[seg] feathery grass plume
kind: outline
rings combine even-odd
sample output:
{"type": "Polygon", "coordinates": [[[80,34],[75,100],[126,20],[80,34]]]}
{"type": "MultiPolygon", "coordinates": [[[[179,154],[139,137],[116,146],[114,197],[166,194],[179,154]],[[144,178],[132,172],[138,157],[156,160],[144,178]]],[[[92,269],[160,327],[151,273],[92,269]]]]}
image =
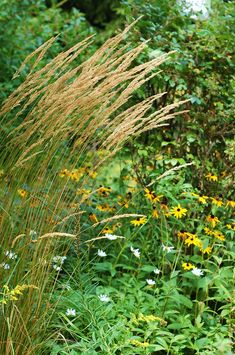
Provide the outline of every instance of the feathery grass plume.
{"type": "MultiPolygon", "coordinates": [[[[18,257],[10,271],[4,269],[1,284],[8,284],[12,288],[19,284],[35,285],[37,292],[29,288],[18,301],[4,306],[0,315],[1,329],[0,353],[35,354],[40,348],[40,342],[46,338],[46,319],[52,308],[50,289],[55,283],[56,278],[52,272],[52,257],[57,253],[66,253],[74,239],[79,240],[80,229],[79,224],[81,211],[78,196],[72,193],[69,187],[69,179],[59,180],[58,175],[62,168],[68,166],[72,169],[84,166],[89,162],[94,172],[102,162],[97,153],[99,149],[106,150],[105,158],[111,156],[120,149],[130,136],[135,136],[147,130],[165,125],[167,120],[182,112],[172,112],[183,103],[175,103],[149,114],[153,102],[164,94],[155,95],[126,109],[128,101],[138,88],[158,73],[156,68],[167,59],[168,55],[164,54],[143,64],[133,66],[133,61],[143,50],[148,43],[143,43],[130,50],[122,42],[133,24],[123,31],[107,41],[89,58],[81,64],[76,65],[76,60],[81,52],[91,44],[91,36],[70,49],[58,55],[43,67],[39,66],[41,60],[56,38],[51,39],[26,58],[16,76],[19,76],[22,68],[29,65],[29,61],[36,58],[25,80],[9,97],[4,104],[0,113],[1,138],[0,147],[0,166],[5,172],[5,179],[1,180],[0,191],[6,191],[1,197],[2,203],[0,230],[3,251],[15,246],[18,257]],[[40,242],[32,243],[35,232],[39,237],[40,242]],[[72,217],[77,219],[75,224],[65,224],[72,217]],[[71,206],[75,201],[77,206],[75,211],[71,206]],[[24,193],[18,194],[23,189],[24,193]]],[[[76,186],[84,186],[87,177],[85,173],[76,186]]]]}

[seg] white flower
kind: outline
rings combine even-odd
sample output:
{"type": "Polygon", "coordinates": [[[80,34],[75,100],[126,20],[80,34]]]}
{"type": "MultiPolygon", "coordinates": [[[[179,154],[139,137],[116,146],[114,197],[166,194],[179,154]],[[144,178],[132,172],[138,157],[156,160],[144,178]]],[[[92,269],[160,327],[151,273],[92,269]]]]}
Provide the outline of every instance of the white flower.
{"type": "Polygon", "coordinates": [[[168,253],[172,252],[174,249],[174,247],[172,246],[167,246],[163,244],[162,245],[163,251],[166,251],[168,253]]]}
{"type": "Polygon", "coordinates": [[[10,265],[6,263],[1,263],[3,264],[0,264],[1,267],[4,267],[2,268],[6,270],[10,269],[10,265]]]}
{"type": "Polygon", "coordinates": [[[68,308],[66,311],[66,315],[69,316],[76,316],[76,310],[71,308],[68,308]]]}
{"type": "Polygon", "coordinates": [[[158,273],[159,275],[161,271],[157,268],[156,267],[153,271],[154,273],[158,275],[158,273]]]}
{"type": "Polygon", "coordinates": [[[66,259],[68,257],[64,256],[57,256],[53,257],[52,261],[55,263],[62,265],[66,259]]]}
{"type": "Polygon", "coordinates": [[[53,267],[56,271],[60,271],[63,269],[61,267],[55,264],[54,263],[53,267]]]}
{"type": "Polygon", "coordinates": [[[97,251],[98,256],[102,257],[106,257],[107,255],[103,250],[99,249],[98,248],[98,253],[97,251]]]}
{"type": "Polygon", "coordinates": [[[194,268],[190,271],[196,276],[202,276],[203,275],[203,271],[201,269],[197,268],[194,268]]]}
{"type": "Polygon", "coordinates": [[[130,248],[132,253],[133,253],[135,257],[140,258],[141,253],[140,253],[139,249],[135,249],[131,246],[130,248]]]}
{"type": "Polygon", "coordinates": [[[17,258],[17,254],[11,251],[6,251],[5,254],[8,258],[13,260],[17,258]]]}
{"type": "Polygon", "coordinates": [[[202,18],[208,18],[209,14],[208,7],[208,1],[206,0],[187,0],[181,1],[183,0],[178,0],[179,3],[183,5],[183,11],[187,14],[191,13],[190,12],[194,13],[191,16],[191,18],[195,19],[199,16],[198,13],[200,13],[202,14],[202,18]]]}
{"type": "Polygon", "coordinates": [[[110,240],[115,240],[119,238],[123,238],[125,237],[111,234],[105,234],[105,238],[109,239],[110,240]]]}
{"type": "Polygon", "coordinates": [[[109,296],[105,294],[102,294],[97,297],[101,300],[99,301],[105,302],[109,302],[110,301],[110,297],[109,296]]]}
{"type": "Polygon", "coordinates": [[[150,279],[146,279],[147,284],[151,286],[155,285],[156,283],[154,280],[150,279]]]}

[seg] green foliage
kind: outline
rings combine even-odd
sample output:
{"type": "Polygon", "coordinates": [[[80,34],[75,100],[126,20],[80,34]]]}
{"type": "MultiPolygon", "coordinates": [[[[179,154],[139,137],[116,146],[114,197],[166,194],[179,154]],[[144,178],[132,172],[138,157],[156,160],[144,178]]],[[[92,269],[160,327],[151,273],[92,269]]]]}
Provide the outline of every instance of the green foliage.
{"type": "MultiPolygon", "coordinates": [[[[0,78],[1,76],[0,89],[1,93],[0,102],[7,97],[19,83],[19,79],[12,82],[11,78],[25,58],[37,48],[52,37],[59,35],[59,38],[55,46],[51,49],[42,65],[52,58],[62,50],[68,49],[79,41],[96,32],[87,22],[83,14],[74,8],[69,13],[64,11],[60,8],[55,6],[50,8],[46,7],[45,0],[32,1],[30,0],[21,0],[23,1],[14,0],[10,1],[4,0],[0,2],[0,25],[2,30],[0,36],[1,47],[0,60],[0,78]]],[[[79,59],[83,60],[84,56],[79,59]]]]}
{"type": "MultiPolygon", "coordinates": [[[[4,30],[0,35],[2,50],[0,55],[1,101],[18,85],[22,78],[9,81],[27,55],[51,37],[60,34],[56,43],[48,52],[40,65],[44,65],[58,53],[98,30],[91,27],[87,19],[99,27],[99,33],[89,52],[93,52],[103,40],[143,14],[132,30],[128,50],[133,49],[139,42],[149,40],[147,47],[134,62],[141,64],[162,54],[173,51],[169,60],[161,66],[162,71],[134,93],[125,108],[150,96],[165,91],[165,95],[154,103],[152,113],[166,105],[186,98],[186,112],[178,116],[167,126],[129,141],[117,157],[100,169],[96,177],[90,158],[94,152],[97,161],[102,160],[104,151],[92,147],[91,151],[78,169],[74,169],[77,157],[70,154],[71,148],[67,141],[63,142],[64,160],[71,163],[63,165],[59,150],[51,160],[46,185],[39,188],[40,198],[35,200],[28,181],[16,187],[23,179],[21,174],[15,184],[15,192],[10,198],[8,171],[0,171],[0,198],[8,201],[11,214],[3,226],[4,234],[16,228],[16,235],[22,233],[21,224],[31,213],[36,215],[32,225],[25,227],[29,242],[26,247],[19,238],[20,250],[11,249],[12,253],[17,252],[16,260],[1,246],[2,267],[4,284],[12,280],[15,270],[19,268],[18,279],[27,280],[27,272],[32,261],[27,259],[21,269],[22,249],[27,255],[38,249],[33,266],[38,264],[38,257],[43,253],[38,242],[38,218],[42,209],[47,208],[42,230],[76,234],[76,241],[68,242],[66,238],[50,245],[55,253],[44,254],[54,292],[47,286],[40,291],[47,300],[43,305],[46,314],[44,326],[35,325],[33,335],[39,329],[44,342],[39,345],[38,353],[59,354],[169,354],[178,355],[205,354],[233,355],[234,339],[234,262],[235,258],[234,239],[235,228],[234,219],[234,133],[235,65],[233,60],[235,44],[235,8],[233,2],[212,1],[209,19],[194,19],[184,14],[175,0],[128,0],[99,2],[91,15],[86,17],[81,11],[90,11],[95,2],[87,1],[79,10],[72,7],[80,2],[54,1],[10,1],[2,0],[0,7],[0,25],[4,30]],[[53,194],[60,196],[57,213],[52,213],[54,200],[53,194]],[[104,11],[107,7],[111,9],[108,15],[104,11]]],[[[14,294],[14,288],[8,289],[1,289],[1,303],[14,294]]],[[[76,64],[87,58],[87,49],[77,60],[76,64]]],[[[0,223],[5,213],[1,204],[0,223]]],[[[28,63],[23,73],[23,78],[30,68],[28,63]]],[[[36,159],[32,171],[37,168],[36,159]]],[[[40,341],[34,337],[33,343],[40,341]]],[[[21,294],[18,299],[23,303],[21,294]]]]}
{"type": "Polygon", "coordinates": [[[180,98],[191,99],[187,106],[189,112],[175,120],[170,125],[158,138],[156,143],[156,135],[152,134],[143,141],[158,147],[164,142],[174,147],[174,157],[183,158],[187,161],[196,160],[198,170],[192,169],[190,177],[196,187],[200,186],[200,177],[208,171],[213,170],[218,173],[225,171],[231,171],[235,161],[229,155],[231,143],[234,137],[234,106],[235,90],[234,79],[235,67],[233,58],[235,45],[235,8],[233,2],[225,3],[218,1],[213,1],[210,16],[207,20],[192,20],[190,16],[184,15],[176,1],[128,1],[123,1],[118,11],[128,23],[138,16],[143,15],[137,24],[133,33],[133,44],[137,39],[144,40],[150,39],[148,50],[141,56],[143,61],[148,57],[158,56],[162,52],[175,51],[170,61],[163,66],[164,70],[158,77],[154,78],[148,86],[139,91],[140,97],[162,91],[167,91],[166,95],[156,104],[156,108],[180,98]]]}

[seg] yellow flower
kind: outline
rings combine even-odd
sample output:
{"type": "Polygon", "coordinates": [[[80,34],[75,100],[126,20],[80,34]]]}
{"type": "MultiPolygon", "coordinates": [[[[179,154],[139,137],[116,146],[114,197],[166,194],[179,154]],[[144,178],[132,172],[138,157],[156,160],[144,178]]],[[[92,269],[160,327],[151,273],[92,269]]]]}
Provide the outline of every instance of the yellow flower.
{"type": "Polygon", "coordinates": [[[212,204],[214,204],[219,207],[220,207],[224,204],[223,203],[221,200],[211,197],[212,204]]]}
{"type": "Polygon", "coordinates": [[[213,182],[218,181],[218,177],[217,176],[210,173],[209,173],[205,176],[208,181],[215,181],[213,182]]]}
{"type": "Polygon", "coordinates": [[[191,193],[191,195],[195,197],[199,197],[199,195],[195,193],[191,193]]]}
{"type": "Polygon", "coordinates": [[[186,215],[187,210],[186,208],[182,208],[180,205],[179,203],[178,206],[173,208],[172,207],[171,214],[178,219],[184,217],[182,216],[186,215]]]}
{"type": "Polygon", "coordinates": [[[78,188],[76,192],[77,194],[78,195],[89,195],[91,192],[91,190],[87,189],[79,188],[79,190],[78,188]]]}
{"type": "Polygon", "coordinates": [[[89,171],[88,172],[89,177],[92,177],[90,178],[95,179],[97,176],[97,172],[89,171]]]}
{"type": "Polygon", "coordinates": [[[213,227],[217,226],[215,225],[220,222],[218,218],[212,214],[212,215],[207,216],[207,219],[206,219],[213,227]]]}
{"type": "Polygon", "coordinates": [[[79,204],[74,202],[70,204],[69,207],[72,208],[78,208],[79,206],[79,204]]]}
{"type": "Polygon", "coordinates": [[[19,195],[23,198],[25,198],[27,195],[28,194],[26,190],[22,189],[18,189],[17,191],[19,195]]]}
{"type": "Polygon", "coordinates": [[[200,251],[204,254],[208,254],[209,255],[211,253],[212,249],[212,247],[208,246],[209,247],[204,248],[206,249],[200,248],[200,251]]]}
{"type": "Polygon", "coordinates": [[[168,323],[165,320],[159,317],[152,315],[144,315],[141,313],[136,323],[138,324],[138,321],[144,321],[148,323],[151,322],[156,321],[160,322],[161,325],[165,325],[168,323]]]}
{"type": "Polygon", "coordinates": [[[162,203],[161,202],[160,207],[161,209],[165,211],[168,211],[169,209],[167,205],[162,203]]]}
{"type": "Polygon", "coordinates": [[[151,191],[147,188],[145,188],[145,195],[147,199],[154,203],[157,202],[161,201],[159,200],[164,196],[162,195],[158,195],[158,196],[154,193],[156,192],[151,191]]]}
{"type": "Polygon", "coordinates": [[[137,217],[134,221],[133,219],[130,223],[134,225],[134,226],[138,226],[142,225],[146,223],[147,219],[144,215],[143,217],[137,217]]]}
{"type": "Polygon", "coordinates": [[[18,300],[18,296],[22,294],[25,289],[30,288],[38,289],[39,288],[33,285],[29,285],[23,284],[25,285],[18,285],[13,289],[11,291],[7,285],[4,285],[3,288],[4,292],[2,294],[3,298],[4,299],[0,300],[0,303],[6,304],[10,301],[16,301],[18,300]]]}
{"type": "Polygon", "coordinates": [[[113,212],[117,209],[113,206],[109,206],[108,204],[99,204],[101,205],[97,205],[97,207],[96,207],[99,211],[104,212],[113,212]]]}
{"type": "Polygon", "coordinates": [[[84,168],[79,168],[81,169],[73,169],[69,174],[69,178],[70,176],[71,180],[75,181],[79,181],[82,176],[84,172],[84,168]]]}
{"type": "MultiPolygon", "coordinates": [[[[117,202],[119,206],[127,208],[129,207],[129,202],[128,200],[130,199],[124,198],[125,197],[119,195],[118,198],[118,202],[117,202]]],[[[128,193],[131,194],[131,193],[132,192],[128,193]]]]}
{"type": "Polygon", "coordinates": [[[183,264],[182,262],[182,266],[185,271],[187,271],[193,269],[195,266],[193,264],[186,262],[184,262],[183,264]]]}
{"type": "Polygon", "coordinates": [[[59,177],[63,177],[67,176],[68,177],[70,173],[69,170],[65,169],[61,170],[59,173],[59,177]]]}
{"type": "Polygon", "coordinates": [[[226,208],[227,207],[235,208],[235,201],[231,200],[227,200],[226,208]]]}
{"type": "Polygon", "coordinates": [[[4,170],[1,169],[0,172],[0,178],[3,177],[4,173],[4,170]]]}
{"type": "Polygon", "coordinates": [[[185,240],[188,235],[188,233],[183,230],[180,230],[177,234],[178,238],[180,238],[184,240],[185,240]]]}
{"type": "Polygon", "coordinates": [[[103,228],[104,229],[100,232],[103,234],[109,234],[113,233],[115,229],[107,227],[103,228]]]}
{"type": "Polygon", "coordinates": [[[235,231],[235,224],[234,223],[232,224],[227,224],[226,227],[231,230],[235,231]]]}
{"type": "Polygon", "coordinates": [[[194,245],[200,248],[202,247],[202,243],[200,239],[194,234],[188,233],[188,238],[185,240],[185,244],[189,247],[190,245],[194,245]]]}
{"type": "Polygon", "coordinates": [[[206,204],[207,203],[207,199],[210,197],[204,195],[202,196],[198,196],[198,201],[202,203],[202,204],[206,204]]]}
{"type": "Polygon", "coordinates": [[[213,234],[215,237],[216,238],[222,241],[223,241],[225,240],[225,236],[219,231],[214,231],[213,234]]]}
{"type": "Polygon", "coordinates": [[[136,346],[145,348],[149,346],[150,344],[147,342],[141,342],[137,340],[133,339],[132,341],[131,339],[131,343],[136,346]]]}
{"type": "Polygon", "coordinates": [[[97,216],[93,213],[89,213],[89,217],[90,221],[94,223],[98,223],[98,219],[97,216]]]}
{"type": "Polygon", "coordinates": [[[207,227],[204,228],[205,234],[209,235],[213,235],[213,231],[211,230],[207,227]]]}
{"type": "Polygon", "coordinates": [[[221,177],[226,177],[228,175],[226,171],[222,171],[221,173],[221,177]]]}
{"type": "Polygon", "coordinates": [[[156,207],[157,206],[153,206],[152,217],[155,218],[159,218],[159,214],[156,207]]]}
{"type": "Polygon", "coordinates": [[[100,186],[97,191],[98,191],[98,194],[103,197],[105,197],[109,196],[110,193],[112,189],[110,188],[112,187],[106,187],[100,186]]]}

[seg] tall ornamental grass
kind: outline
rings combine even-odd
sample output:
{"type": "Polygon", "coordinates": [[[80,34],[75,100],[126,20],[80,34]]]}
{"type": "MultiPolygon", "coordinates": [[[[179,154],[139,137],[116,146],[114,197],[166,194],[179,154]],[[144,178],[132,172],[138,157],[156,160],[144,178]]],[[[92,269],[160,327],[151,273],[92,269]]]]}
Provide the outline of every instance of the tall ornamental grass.
{"type": "Polygon", "coordinates": [[[75,243],[78,251],[80,247],[79,230],[79,217],[87,211],[81,211],[79,196],[71,195],[68,182],[69,178],[75,179],[78,188],[82,188],[86,181],[107,158],[113,156],[131,136],[136,136],[148,130],[167,125],[169,120],[181,112],[171,112],[183,102],[179,102],[153,110],[152,105],[163,93],[152,96],[133,104],[132,95],[144,83],[158,74],[157,67],[167,59],[168,55],[164,54],[143,64],[133,64],[138,56],[146,47],[147,43],[141,43],[129,51],[126,40],[130,25],[122,32],[107,41],[91,56],[81,64],[77,64],[80,53],[88,48],[92,41],[90,37],[58,55],[43,67],[40,62],[57,38],[52,38],[27,57],[15,77],[30,70],[23,83],[8,97],[1,110],[0,123],[1,140],[0,145],[0,230],[1,240],[0,259],[1,271],[0,354],[35,354],[41,352],[41,347],[47,336],[47,316],[53,308],[51,297],[56,280],[52,261],[54,256],[60,252],[66,253],[71,243],[75,243]],[[64,223],[71,215],[76,216],[77,222],[69,227],[64,223]],[[67,179],[59,179],[59,174],[67,174],[65,166],[73,167],[67,179]]]}

